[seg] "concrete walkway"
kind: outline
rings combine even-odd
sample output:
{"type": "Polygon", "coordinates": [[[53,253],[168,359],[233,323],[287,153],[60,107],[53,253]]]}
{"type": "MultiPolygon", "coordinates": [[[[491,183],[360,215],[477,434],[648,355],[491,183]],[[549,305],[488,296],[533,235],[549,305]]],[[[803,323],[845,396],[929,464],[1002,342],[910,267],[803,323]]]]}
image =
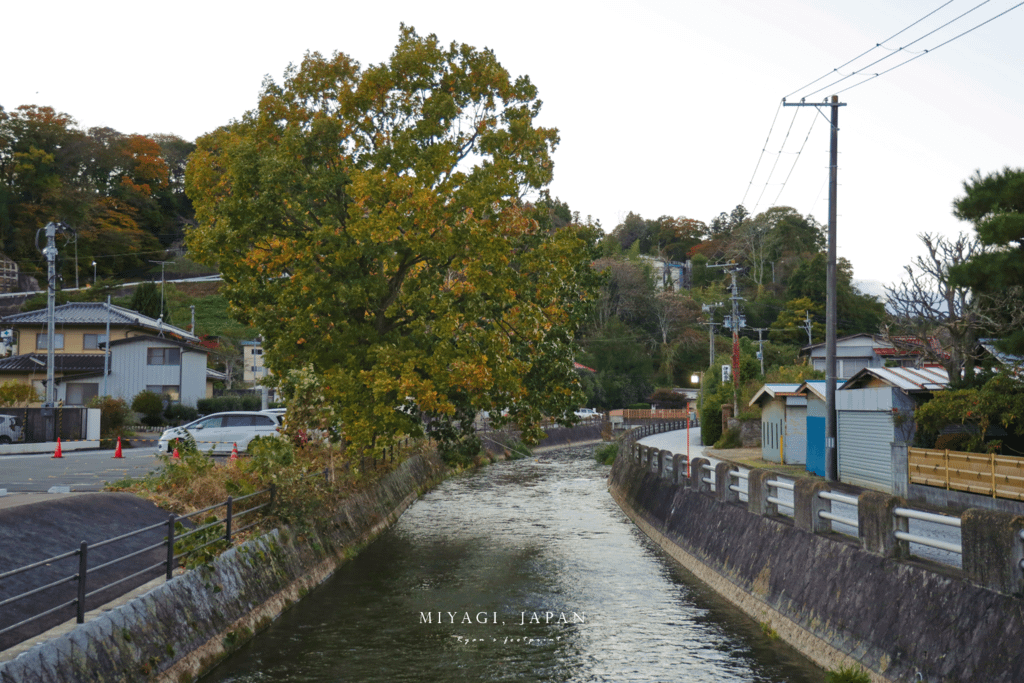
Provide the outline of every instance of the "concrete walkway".
{"type": "Polygon", "coordinates": [[[785,465],[761,459],[761,448],[744,448],[717,450],[710,446],[697,445],[701,442],[699,426],[688,429],[678,430],[654,435],[643,438],[638,442],[642,445],[670,451],[674,454],[686,454],[688,447],[690,459],[701,457],[707,458],[713,465],[719,462],[731,462],[747,470],[752,469],[769,468],[790,477],[815,476],[808,472],[803,464],[785,465]],[[689,431],[689,445],[687,448],[687,431],[689,431]]]}

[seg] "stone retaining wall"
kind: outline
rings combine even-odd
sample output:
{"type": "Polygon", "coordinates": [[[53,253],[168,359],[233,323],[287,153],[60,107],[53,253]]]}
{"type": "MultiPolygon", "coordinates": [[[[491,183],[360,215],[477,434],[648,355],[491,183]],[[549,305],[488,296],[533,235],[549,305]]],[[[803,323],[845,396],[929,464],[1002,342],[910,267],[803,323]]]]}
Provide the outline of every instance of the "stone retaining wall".
{"type": "Polygon", "coordinates": [[[1024,680],[1024,599],[973,584],[952,570],[946,573],[862,549],[858,541],[809,532],[782,518],[756,514],[723,496],[699,489],[700,477],[677,484],[620,453],[610,475],[609,487],[613,497],[638,526],[704,582],[826,669],[859,664],[868,669],[873,681],[900,681],[1009,683],[1024,680]]]}
{"type": "Polygon", "coordinates": [[[191,682],[268,625],[279,614],[332,574],[354,548],[367,542],[392,524],[415,499],[443,476],[443,464],[435,457],[417,457],[403,463],[373,490],[352,497],[334,517],[330,533],[320,536],[308,531],[279,529],[225,552],[209,566],[184,573],[141,596],[53,640],[38,645],[13,660],[0,664],[0,683],[62,683],[132,681],[191,682]]]}

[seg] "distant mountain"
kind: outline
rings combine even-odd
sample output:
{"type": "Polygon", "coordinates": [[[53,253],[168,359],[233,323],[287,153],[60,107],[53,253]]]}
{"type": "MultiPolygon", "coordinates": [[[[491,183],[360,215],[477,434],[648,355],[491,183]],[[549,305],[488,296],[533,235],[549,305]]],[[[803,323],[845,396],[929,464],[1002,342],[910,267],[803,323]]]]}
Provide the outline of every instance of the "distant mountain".
{"type": "Polygon", "coordinates": [[[862,293],[876,297],[880,301],[885,302],[887,298],[884,288],[886,285],[880,281],[874,280],[864,280],[852,279],[853,286],[862,293]]]}

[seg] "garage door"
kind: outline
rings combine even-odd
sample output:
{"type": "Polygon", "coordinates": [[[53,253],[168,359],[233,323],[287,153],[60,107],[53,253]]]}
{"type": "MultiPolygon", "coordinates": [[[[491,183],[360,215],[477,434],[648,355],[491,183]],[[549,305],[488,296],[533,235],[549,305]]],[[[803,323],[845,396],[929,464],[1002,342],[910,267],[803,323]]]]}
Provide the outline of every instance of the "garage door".
{"type": "Polygon", "coordinates": [[[839,411],[838,416],[838,476],[842,482],[891,493],[893,488],[891,445],[893,438],[893,427],[891,414],[887,412],[839,411]]]}

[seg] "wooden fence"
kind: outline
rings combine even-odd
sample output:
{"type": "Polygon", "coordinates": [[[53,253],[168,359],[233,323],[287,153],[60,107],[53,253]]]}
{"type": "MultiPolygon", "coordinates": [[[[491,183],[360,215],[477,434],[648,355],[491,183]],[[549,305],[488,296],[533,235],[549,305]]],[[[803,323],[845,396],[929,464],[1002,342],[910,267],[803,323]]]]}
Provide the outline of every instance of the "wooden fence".
{"type": "Polygon", "coordinates": [[[620,411],[613,411],[609,414],[621,413],[625,420],[650,419],[664,419],[677,420],[681,419],[685,420],[687,416],[687,410],[671,410],[667,409],[647,410],[624,409],[620,411]]]}
{"type": "Polygon", "coordinates": [[[1012,500],[1024,500],[1024,458],[992,454],[970,453],[957,451],[910,448],[908,452],[908,470],[910,483],[919,484],[1012,500]]]}

